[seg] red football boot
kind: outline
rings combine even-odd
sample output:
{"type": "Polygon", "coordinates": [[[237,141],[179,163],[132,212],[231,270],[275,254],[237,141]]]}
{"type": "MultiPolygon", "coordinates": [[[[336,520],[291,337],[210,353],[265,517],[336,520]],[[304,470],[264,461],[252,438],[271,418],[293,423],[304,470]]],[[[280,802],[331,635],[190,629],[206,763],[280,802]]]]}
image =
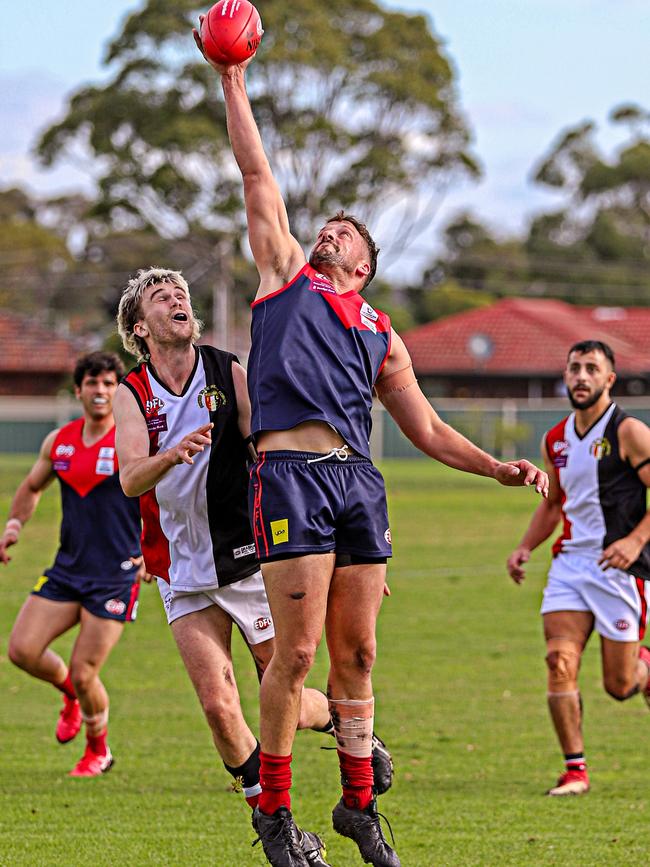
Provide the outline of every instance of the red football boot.
{"type": "Polygon", "coordinates": [[[74,739],[80,730],[82,721],[80,706],[77,699],[70,699],[64,693],[63,698],[64,706],[60,713],[56,728],[56,739],[62,744],[66,743],[74,739]]]}
{"type": "Polygon", "coordinates": [[[590,787],[588,775],[586,769],[582,770],[568,770],[563,773],[558,780],[556,786],[547,791],[546,795],[553,796],[579,795],[587,793],[590,787]]]}
{"type": "Polygon", "coordinates": [[[98,776],[108,771],[112,766],[114,762],[110,749],[107,746],[107,751],[105,755],[99,755],[93,752],[87,744],[87,746],[83,756],[69,775],[73,777],[89,777],[98,776]]]}

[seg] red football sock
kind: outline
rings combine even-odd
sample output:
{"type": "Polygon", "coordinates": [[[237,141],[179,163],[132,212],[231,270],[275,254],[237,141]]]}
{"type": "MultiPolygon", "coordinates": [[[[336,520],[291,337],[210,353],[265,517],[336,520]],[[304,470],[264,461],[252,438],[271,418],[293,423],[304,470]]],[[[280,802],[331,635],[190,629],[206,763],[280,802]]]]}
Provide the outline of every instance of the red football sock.
{"type": "Polygon", "coordinates": [[[98,735],[92,736],[87,734],[87,741],[88,745],[94,754],[97,755],[103,756],[107,754],[107,746],[106,742],[107,738],[107,729],[104,729],[104,731],[98,735]]]}
{"type": "Polygon", "coordinates": [[[372,756],[363,757],[359,758],[337,749],[341,771],[344,804],[349,808],[363,810],[369,805],[373,797],[373,785],[374,779],[372,765],[372,756]]]}
{"type": "Polygon", "coordinates": [[[292,755],[284,756],[276,756],[260,751],[260,782],[262,789],[258,804],[260,811],[268,815],[272,815],[281,807],[291,808],[290,789],[292,780],[291,769],[292,755]]]}
{"type": "Polygon", "coordinates": [[[74,700],[77,698],[75,690],[71,680],[69,672],[68,672],[65,679],[61,684],[53,683],[53,686],[65,694],[70,700],[74,700]]]}

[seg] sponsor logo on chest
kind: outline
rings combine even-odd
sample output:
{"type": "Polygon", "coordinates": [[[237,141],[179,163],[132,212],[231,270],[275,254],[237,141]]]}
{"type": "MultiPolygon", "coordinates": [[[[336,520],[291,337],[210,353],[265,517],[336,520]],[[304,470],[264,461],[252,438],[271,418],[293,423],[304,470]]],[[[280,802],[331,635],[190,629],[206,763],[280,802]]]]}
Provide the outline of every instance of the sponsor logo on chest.
{"type": "Polygon", "coordinates": [[[154,396],[146,400],[145,407],[145,413],[147,417],[157,414],[165,405],[164,401],[160,397],[154,396]]]}
{"type": "Polygon", "coordinates": [[[556,468],[562,468],[566,467],[568,460],[569,443],[564,440],[558,440],[553,443],[551,447],[551,456],[553,464],[556,468]]]}
{"type": "Polygon", "coordinates": [[[376,334],[377,332],[377,322],[379,317],[377,312],[365,301],[360,308],[360,322],[376,334]]]}
{"type": "Polygon", "coordinates": [[[115,472],[115,447],[103,447],[99,449],[98,458],[95,469],[95,474],[110,476],[115,472]]]}
{"type": "Polygon", "coordinates": [[[150,433],[156,433],[168,430],[167,421],[167,417],[166,413],[160,414],[160,410],[166,405],[163,399],[157,396],[153,396],[145,402],[145,413],[147,429],[150,433]]]}
{"type": "Polygon", "coordinates": [[[309,287],[312,291],[320,292],[328,294],[337,294],[331,282],[322,274],[316,272],[313,279],[311,281],[309,287]]]}

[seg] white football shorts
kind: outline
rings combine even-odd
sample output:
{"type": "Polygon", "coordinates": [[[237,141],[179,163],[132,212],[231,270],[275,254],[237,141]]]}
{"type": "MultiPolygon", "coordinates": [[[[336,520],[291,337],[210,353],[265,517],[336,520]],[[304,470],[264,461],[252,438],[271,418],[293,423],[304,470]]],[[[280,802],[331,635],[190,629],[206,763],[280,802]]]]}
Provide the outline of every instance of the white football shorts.
{"type": "Polygon", "coordinates": [[[274,637],[274,628],[261,570],[247,577],[224,587],[203,591],[193,592],[173,591],[167,582],[158,577],[157,582],[169,624],[181,617],[207,608],[212,605],[217,605],[226,612],[242,631],[248,643],[254,645],[270,639],[274,637]]]}
{"type": "Polygon", "coordinates": [[[553,560],[544,592],[541,613],[545,614],[560,611],[588,611],[594,614],[596,631],[603,637],[620,642],[636,642],[643,638],[646,626],[650,596],[647,587],[648,582],[616,568],[602,569],[595,557],[572,553],[559,553],[553,560]]]}

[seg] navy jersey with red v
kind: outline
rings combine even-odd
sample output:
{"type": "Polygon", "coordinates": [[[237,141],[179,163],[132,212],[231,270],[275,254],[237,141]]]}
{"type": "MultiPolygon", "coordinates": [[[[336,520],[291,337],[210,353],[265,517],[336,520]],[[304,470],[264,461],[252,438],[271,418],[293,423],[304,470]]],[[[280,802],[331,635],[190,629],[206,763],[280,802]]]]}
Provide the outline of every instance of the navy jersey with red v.
{"type": "Polygon", "coordinates": [[[180,464],[172,468],[154,487],[140,498],[143,521],[142,547],[147,570],[169,582],[175,590],[186,592],[211,589],[229,584],[253,574],[259,568],[247,510],[247,447],[238,425],[238,407],[232,371],[236,356],[209,346],[196,347],[196,358],[194,368],[181,394],[175,394],[158,377],[150,364],[142,363],[129,373],[123,381],[133,394],[146,421],[150,442],[150,455],[177,444],[185,435],[209,422],[213,423],[211,449],[194,455],[194,465],[180,464]]]}
{"type": "Polygon", "coordinates": [[[138,502],[125,496],[119,482],[114,427],[99,441],[90,446],[85,445],[82,438],[84,419],[80,418],[62,427],[55,438],[50,454],[54,471],[60,483],[62,503],[62,517],[60,533],[60,546],[53,566],[44,573],[49,577],[63,576],[81,580],[95,580],[105,585],[124,582],[137,571],[128,558],[140,556],[140,514],[138,502]]]}
{"type": "Polygon", "coordinates": [[[373,387],[390,351],[391,329],[389,316],[372,308],[356,291],[337,294],[330,281],[307,264],[289,284],[252,304],[252,348],[248,370],[248,382],[252,408],[252,432],[289,429],[305,421],[323,421],[333,426],[356,452],[366,457],[370,456],[369,446],[373,387]]]}
{"type": "MultiPolygon", "coordinates": [[[[604,414],[583,434],[579,435],[575,428],[575,414],[571,414],[548,432],[545,439],[547,452],[555,470],[562,496],[563,532],[553,545],[553,553],[575,552],[599,556],[609,544],[629,534],[639,523],[646,513],[647,489],[630,463],[620,456],[618,433],[619,425],[628,415],[616,405],[611,403],[604,414]]],[[[650,545],[646,545],[636,562],[625,571],[644,579],[650,579],[650,545]]]]}

